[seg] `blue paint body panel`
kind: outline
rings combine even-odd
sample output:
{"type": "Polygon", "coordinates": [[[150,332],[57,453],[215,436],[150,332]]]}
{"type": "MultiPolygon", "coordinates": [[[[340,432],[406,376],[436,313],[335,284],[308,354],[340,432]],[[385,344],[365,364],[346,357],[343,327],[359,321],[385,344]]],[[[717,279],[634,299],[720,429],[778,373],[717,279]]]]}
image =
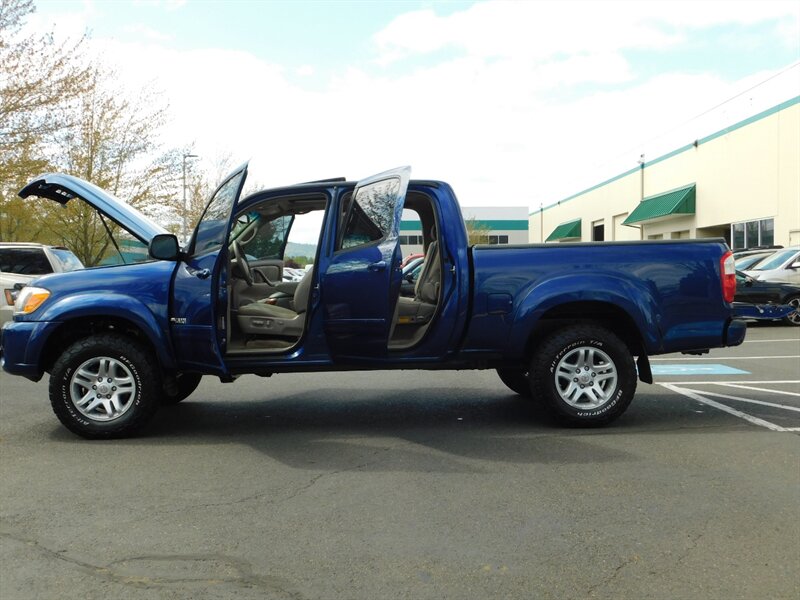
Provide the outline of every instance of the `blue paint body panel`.
{"type": "MultiPolygon", "coordinates": [[[[733,320],[731,306],[722,299],[719,258],[728,250],[721,240],[492,246],[469,247],[466,229],[454,192],[445,182],[411,181],[406,192],[428,197],[436,223],[442,262],[440,304],[422,341],[403,351],[388,351],[384,345],[399,295],[399,245],[395,233],[374,245],[336,251],[337,235],[345,197],[357,186],[355,182],[329,181],[264,191],[234,203],[233,215],[278,196],[313,194],[326,199],[327,209],[323,222],[306,327],[300,343],[285,354],[226,355],[224,314],[228,303],[227,276],[228,253],[225,247],[201,256],[93,269],[42,277],[31,284],[51,290],[51,296],[34,314],[17,316],[5,329],[2,344],[5,371],[34,378],[44,373],[43,356],[49,340],[65,323],[98,315],[123,319],[148,339],[164,369],[193,371],[226,377],[237,374],[299,371],[404,368],[480,368],[524,365],[540,324],[567,309],[569,323],[580,317],[599,318],[624,329],[630,343],[647,355],[738,345],[744,338],[744,324],[733,320]],[[383,262],[387,267],[374,276],[368,267],[383,262]],[[196,274],[207,269],[210,275],[206,280],[196,274]]],[[[395,217],[398,222],[403,200],[398,198],[395,217]]]]}

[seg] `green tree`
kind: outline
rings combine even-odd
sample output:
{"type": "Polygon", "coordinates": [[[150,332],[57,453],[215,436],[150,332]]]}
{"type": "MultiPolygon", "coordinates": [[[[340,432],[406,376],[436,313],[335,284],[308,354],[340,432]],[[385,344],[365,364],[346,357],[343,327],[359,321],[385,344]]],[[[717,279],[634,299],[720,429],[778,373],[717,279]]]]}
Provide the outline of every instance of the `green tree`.
{"type": "Polygon", "coordinates": [[[491,227],[478,221],[475,217],[465,220],[465,224],[468,236],[468,241],[469,245],[482,244],[488,243],[488,237],[491,227]]]}
{"type": "Polygon", "coordinates": [[[34,239],[41,231],[41,224],[30,219],[30,205],[16,197],[16,192],[34,175],[47,170],[51,167],[46,151],[50,136],[70,126],[77,97],[88,79],[89,71],[82,59],[83,39],[62,44],[56,43],[51,33],[23,36],[22,30],[25,20],[34,10],[33,0],[0,0],[0,240],[8,241],[34,239]]]}

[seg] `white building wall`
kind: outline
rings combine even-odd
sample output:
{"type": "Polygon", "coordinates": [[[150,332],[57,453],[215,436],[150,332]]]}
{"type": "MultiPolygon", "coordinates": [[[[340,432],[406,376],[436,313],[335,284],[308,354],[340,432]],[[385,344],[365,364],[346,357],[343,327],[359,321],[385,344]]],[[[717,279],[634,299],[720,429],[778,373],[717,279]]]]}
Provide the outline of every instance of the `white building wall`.
{"type": "Polygon", "coordinates": [[[582,242],[591,240],[593,220],[605,219],[605,240],[640,240],[640,230],[620,224],[642,199],[693,183],[696,183],[696,211],[694,215],[643,224],[642,239],[658,236],[667,239],[685,237],[716,237],[729,232],[731,223],[768,218],[775,218],[775,245],[800,244],[800,97],[702,140],[697,144],[645,164],[644,170],[636,169],[530,215],[530,240],[535,243],[546,239],[558,224],[578,218],[582,219],[582,242]]]}

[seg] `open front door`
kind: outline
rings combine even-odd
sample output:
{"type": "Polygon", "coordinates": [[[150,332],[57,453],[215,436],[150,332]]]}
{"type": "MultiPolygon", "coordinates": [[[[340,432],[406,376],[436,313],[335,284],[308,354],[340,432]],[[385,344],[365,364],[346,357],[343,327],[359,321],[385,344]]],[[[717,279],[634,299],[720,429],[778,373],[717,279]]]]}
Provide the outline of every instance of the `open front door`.
{"type": "Polygon", "coordinates": [[[410,174],[410,167],[403,167],[373,176],[359,182],[351,196],[345,197],[341,212],[342,216],[336,242],[336,250],[328,268],[321,278],[321,303],[324,313],[325,333],[334,360],[355,360],[385,356],[401,283],[401,252],[398,240],[398,230],[410,174]]]}
{"type": "Polygon", "coordinates": [[[247,173],[247,165],[243,165],[228,177],[212,196],[186,249],[186,255],[177,263],[173,283],[173,298],[169,314],[175,353],[180,361],[179,368],[187,370],[195,369],[225,375],[226,370],[222,357],[225,350],[227,322],[225,323],[227,292],[224,280],[225,270],[221,258],[227,258],[227,242],[230,220],[242,189],[247,173]]]}

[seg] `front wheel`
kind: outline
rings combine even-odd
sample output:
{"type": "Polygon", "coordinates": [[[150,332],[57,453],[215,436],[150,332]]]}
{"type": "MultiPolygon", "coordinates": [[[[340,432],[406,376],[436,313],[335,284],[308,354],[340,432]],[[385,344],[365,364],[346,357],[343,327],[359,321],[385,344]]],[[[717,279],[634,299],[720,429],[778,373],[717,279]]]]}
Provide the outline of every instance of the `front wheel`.
{"type": "Polygon", "coordinates": [[[787,315],[784,320],[787,324],[796,326],[800,326],[800,296],[796,296],[791,298],[787,299],[786,304],[791,305],[795,310],[787,315]]]}
{"type": "Polygon", "coordinates": [[[588,324],[570,326],[555,332],[538,349],[531,363],[531,372],[533,387],[551,412],[561,421],[568,425],[599,426],[608,424],[625,412],[633,398],[637,382],[637,376],[632,355],[626,345],[612,332],[601,326],[588,324]]]}
{"type": "Polygon", "coordinates": [[[53,411],[64,426],[77,435],[89,439],[105,439],[127,437],[139,430],[153,415],[158,406],[160,383],[159,371],[149,353],[135,340],[116,334],[99,334],[76,342],[66,349],[56,361],[51,371],[49,391],[53,411]]]}

